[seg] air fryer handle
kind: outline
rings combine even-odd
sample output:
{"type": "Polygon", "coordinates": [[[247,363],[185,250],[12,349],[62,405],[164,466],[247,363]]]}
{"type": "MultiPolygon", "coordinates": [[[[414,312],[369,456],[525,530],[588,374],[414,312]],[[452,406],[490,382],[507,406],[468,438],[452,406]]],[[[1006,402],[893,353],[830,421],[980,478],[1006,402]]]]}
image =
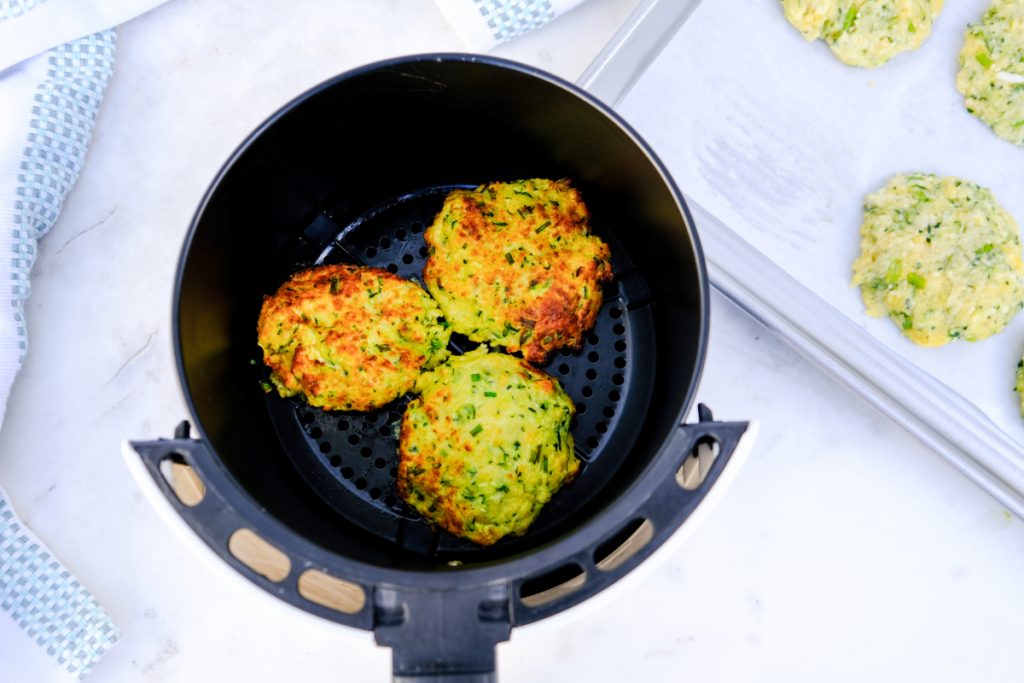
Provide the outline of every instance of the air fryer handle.
{"type": "Polygon", "coordinates": [[[377,643],[392,649],[393,681],[404,683],[496,683],[495,662],[495,646],[509,638],[511,627],[508,583],[502,579],[490,584],[467,586],[458,590],[439,590],[428,587],[379,586],[375,594],[375,635],[377,643]]]}

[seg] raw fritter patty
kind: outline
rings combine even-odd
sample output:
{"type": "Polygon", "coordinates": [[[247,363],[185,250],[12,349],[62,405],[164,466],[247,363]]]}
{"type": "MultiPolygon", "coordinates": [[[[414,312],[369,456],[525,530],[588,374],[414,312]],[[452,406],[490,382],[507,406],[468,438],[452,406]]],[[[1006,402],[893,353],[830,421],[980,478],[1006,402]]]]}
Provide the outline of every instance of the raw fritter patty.
{"type": "Polygon", "coordinates": [[[930,34],[933,22],[942,9],[943,0],[782,0],[783,10],[788,21],[802,33],[807,40],[823,39],[841,61],[852,66],[867,67],[881,66],[899,53],[917,49],[930,34]]]}
{"type": "Polygon", "coordinates": [[[999,206],[990,190],[957,178],[919,174],[895,176],[885,187],[865,199],[861,254],[854,264],[853,284],[860,285],[867,312],[874,316],[889,315],[909,339],[924,346],[938,346],[955,339],[981,340],[1002,330],[1024,305],[1024,276],[1019,229],[1013,218],[999,206]]]}
{"type": "Polygon", "coordinates": [[[448,532],[488,546],[506,535],[522,535],[557,490],[577,474],[580,464],[575,456],[570,424],[575,406],[556,380],[520,359],[481,348],[450,360],[422,377],[417,386],[423,393],[408,405],[401,424],[397,489],[402,498],[423,516],[448,532]]]}
{"type": "Polygon", "coordinates": [[[966,32],[964,45],[960,55],[960,69],[957,79],[957,88],[964,97],[967,110],[992,128],[998,136],[1015,144],[1024,146],[1024,2],[1020,0],[995,0],[983,17],[981,24],[969,26],[966,32]]]}
{"type": "Polygon", "coordinates": [[[564,347],[579,348],[585,332],[593,326],[602,303],[602,285],[612,279],[609,248],[601,239],[591,234],[588,213],[577,191],[566,181],[536,179],[507,183],[492,183],[473,190],[451,192],[425,236],[431,252],[423,272],[424,280],[454,330],[475,340],[506,348],[510,352],[521,351],[526,359],[540,364],[551,351],[564,347]]]}
{"type": "Polygon", "coordinates": [[[302,393],[310,404],[332,410],[374,410],[412,389],[422,370],[434,367],[446,357],[450,332],[436,304],[420,286],[383,270],[349,265],[326,265],[296,273],[272,296],[265,297],[258,323],[258,342],[264,353],[264,363],[272,369],[271,380],[283,397],[302,393]]]}

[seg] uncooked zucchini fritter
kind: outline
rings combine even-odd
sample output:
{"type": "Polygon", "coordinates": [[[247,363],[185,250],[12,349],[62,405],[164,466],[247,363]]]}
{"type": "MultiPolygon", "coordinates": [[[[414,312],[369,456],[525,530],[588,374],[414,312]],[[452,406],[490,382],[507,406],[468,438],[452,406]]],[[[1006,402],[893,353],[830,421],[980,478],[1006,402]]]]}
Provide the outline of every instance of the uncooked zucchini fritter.
{"type": "Polygon", "coordinates": [[[918,173],[893,177],[884,187],[866,197],[861,235],[861,253],[854,265],[853,284],[859,285],[868,314],[875,316],[889,315],[909,340],[924,346],[937,346],[956,340],[979,341],[999,332],[1024,308],[1024,265],[1021,254],[1020,229],[1012,216],[1001,207],[990,190],[963,179],[918,173]]]}
{"type": "Polygon", "coordinates": [[[555,379],[513,356],[488,352],[485,346],[461,356],[453,357],[433,371],[422,376],[416,387],[423,393],[408,405],[401,424],[397,489],[401,497],[427,519],[451,533],[483,545],[491,545],[505,535],[522,535],[554,494],[577,474],[580,466],[569,429],[575,406],[555,379]]]}
{"type": "Polygon", "coordinates": [[[928,37],[933,25],[942,9],[945,0],[781,0],[786,19],[809,40],[823,39],[840,60],[849,65],[869,68],[881,66],[898,54],[919,48],[928,37]]]}
{"type": "Polygon", "coordinates": [[[968,26],[959,59],[960,67],[956,82],[958,90],[964,95],[967,111],[991,127],[998,136],[1024,148],[1024,3],[1020,0],[993,0],[980,23],[968,26]]]}
{"type": "Polygon", "coordinates": [[[420,286],[383,270],[350,265],[324,265],[294,274],[273,296],[265,297],[258,322],[258,342],[264,353],[264,363],[272,369],[271,379],[281,396],[304,394],[310,405],[332,410],[374,410],[412,389],[422,370],[432,368],[447,357],[450,332],[436,304],[420,286]]]}
{"type": "Polygon", "coordinates": [[[511,353],[522,351],[524,359],[541,364],[554,349],[580,347],[585,333],[593,326],[602,303],[602,285],[612,279],[609,246],[590,232],[589,215],[578,192],[566,181],[536,179],[505,183],[491,183],[472,190],[452,191],[425,236],[430,252],[422,277],[454,330],[475,340],[506,348],[511,353]]]}

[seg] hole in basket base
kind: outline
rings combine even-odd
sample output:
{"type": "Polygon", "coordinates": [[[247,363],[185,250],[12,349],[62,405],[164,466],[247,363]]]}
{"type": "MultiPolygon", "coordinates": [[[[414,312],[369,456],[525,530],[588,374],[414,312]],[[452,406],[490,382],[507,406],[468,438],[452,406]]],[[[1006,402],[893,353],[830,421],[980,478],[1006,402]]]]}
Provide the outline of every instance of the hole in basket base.
{"type": "Polygon", "coordinates": [[[716,441],[711,440],[698,443],[694,450],[686,458],[677,471],[675,478],[678,485],[682,488],[690,491],[695,490],[703,484],[720,450],[720,444],[716,441]]]}
{"type": "Polygon", "coordinates": [[[601,544],[594,552],[593,558],[598,569],[604,571],[612,571],[623,564],[651,541],[654,534],[654,525],[647,519],[635,519],[606,541],[601,544]]]}
{"type": "Polygon", "coordinates": [[[520,588],[520,600],[526,607],[538,607],[555,601],[576,591],[586,583],[586,571],[576,563],[570,563],[557,568],[551,571],[523,582],[520,588]]]}

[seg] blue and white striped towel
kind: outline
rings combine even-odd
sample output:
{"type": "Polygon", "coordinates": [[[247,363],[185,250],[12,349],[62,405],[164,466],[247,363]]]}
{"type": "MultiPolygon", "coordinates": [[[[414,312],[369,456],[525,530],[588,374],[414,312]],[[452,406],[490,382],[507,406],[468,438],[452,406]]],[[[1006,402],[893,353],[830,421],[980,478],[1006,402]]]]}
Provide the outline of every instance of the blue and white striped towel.
{"type": "MultiPolygon", "coordinates": [[[[37,242],[56,221],[65,198],[79,175],[106,85],[113,72],[116,26],[158,5],[163,0],[0,0],[0,284],[7,296],[0,296],[0,426],[5,414],[10,388],[29,348],[23,307],[30,293],[29,275],[35,260],[37,242]]],[[[118,638],[117,628],[95,600],[18,518],[0,487],[0,681],[46,681],[83,677],[118,638]]]]}
{"type": "Polygon", "coordinates": [[[559,15],[580,4],[584,0],[436,0],[441,10],[470,49],[476,51],[486,51],[501,43],[531,31],[549,22],[559,15]]]}
{"type": "Polygon", "coordinates": [[[118,630],[93,597],[18,519],[0,487],[0,607],[5,611],[0,617],[0,681],[32,682],[71,677],[84,677],[93,665],[117,640],[118,630]]]}

